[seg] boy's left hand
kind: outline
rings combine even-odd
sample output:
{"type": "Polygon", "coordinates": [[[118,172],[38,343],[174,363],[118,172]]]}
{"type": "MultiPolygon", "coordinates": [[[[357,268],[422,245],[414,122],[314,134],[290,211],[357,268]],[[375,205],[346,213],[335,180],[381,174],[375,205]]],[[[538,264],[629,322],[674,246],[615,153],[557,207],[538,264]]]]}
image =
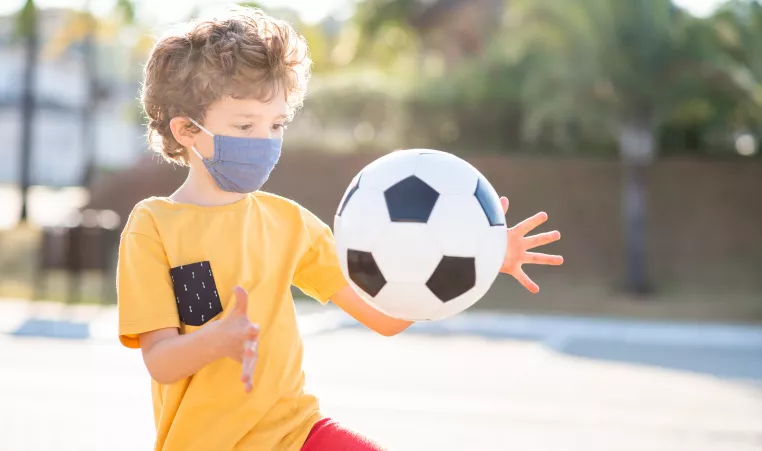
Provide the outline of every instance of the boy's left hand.
{"type": "MultiPolygon", "coordinates": [[[[534,248],[560,240],[560,233],[556,231],[548,232],[526,237],[525,235],[547,221],[548,215],[544,212],[540,212],[507,230],[507,238],[506,253],[500,273],[508,274],[514,277],[526,288],[533,293],[539,292],[539,286],[528,277],[522,268],[523,264],[560,265],[564,262],[562,256],[531,252],[526,252],[534,248]]],[[[507,213],[509,202],[505,196],[500,198],[504,214],[507,213]]]]}

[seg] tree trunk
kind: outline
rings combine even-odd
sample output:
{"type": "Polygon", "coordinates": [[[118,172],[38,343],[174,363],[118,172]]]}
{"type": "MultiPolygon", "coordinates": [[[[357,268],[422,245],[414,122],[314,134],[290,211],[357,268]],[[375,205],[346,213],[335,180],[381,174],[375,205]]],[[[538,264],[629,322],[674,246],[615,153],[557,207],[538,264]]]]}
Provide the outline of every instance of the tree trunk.
{"type": "Polygon", "coordinates": [[[646,122],[627,122],[620,127],[619,134],[620,155],[623,166],[622,201],[622,211],[625,237],[626,267],[625,282],[627,291],[636,294],[646,294],[652,290],[647,273],[646,244],[646,177],[647,169],[653,158],[654,152],[655,134],[653,128],[646,122]]]}
{"type": "Polygon", "coordinates": [[[33,126],[36,103],[35,95],[39,45],[36,11],[33,3],[24,7],[23,13],[28,15],[23,19],[25,28],[25,59],[24,74],[22,82],[21,114],[22,118],[20,172],[21,208],[20,220],[22,224],[28,221],[28,193],[31,182],[31,166],[33,146],[33,126]]]}

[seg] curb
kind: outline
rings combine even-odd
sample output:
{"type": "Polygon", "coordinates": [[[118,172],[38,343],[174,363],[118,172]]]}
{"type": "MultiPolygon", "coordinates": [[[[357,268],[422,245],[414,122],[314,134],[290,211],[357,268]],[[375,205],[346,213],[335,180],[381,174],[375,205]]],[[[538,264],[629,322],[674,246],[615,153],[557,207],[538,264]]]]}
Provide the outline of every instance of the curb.
{"type": "MultiPolygon", "coordinates": [[[[11,299],[9,300],[0,300],[0,335],[24,338],[44,338],[70,340],[118,341],[118,313],[114,306],[101,307],[93,306],[66,306],[59,303],[11,299]]],[[[325,308],[297,301],[299,305],[297,319],[299,328],[302,334],[309,335],[331,331],[351,326],[355,321],[337,308],[325,308]]]]}
{"type": "Polygon", "coordinates": [[[449,335],[458,334],[476,335],[487,338],[538,341],[546,344],[561,343],[573,338],[583,338],[600,340],[659,345],[741,347],[762,348],[762,326],[713,323],[650,321],[642,321],[602,318],[592,318],[475,312],[471,314],[467,312],[444,321],[416,323],[410,330],[417,330],[424,333],[449,335]]]}
{"type": "MultiPolygon", "coordinates": [[[[762,326],[707,323],[625,320],[619,319],[509,314],[493,312],[465,312],[442,321],[416,323],[405,332],[447,336],[468,335],[491,339],[505,339],[538,342],[553,350],[566,352],[590,343],[604,343],[609,346],[665,347],[691,349],[740,350],[754,354],[758,352],[762,362],[762,326]]],[[[38,337],[83,340],[117,340],[117,313],[114,307],[86,309],[85,315],[51,303],[43,304],[12,300],[0,302],[0,333],[21,337],[38,337]]],[[[307,303],[298,317],[301,334],[311,335],[347,328],[365,328],[338,308],[313,308],[307,303]]]]}

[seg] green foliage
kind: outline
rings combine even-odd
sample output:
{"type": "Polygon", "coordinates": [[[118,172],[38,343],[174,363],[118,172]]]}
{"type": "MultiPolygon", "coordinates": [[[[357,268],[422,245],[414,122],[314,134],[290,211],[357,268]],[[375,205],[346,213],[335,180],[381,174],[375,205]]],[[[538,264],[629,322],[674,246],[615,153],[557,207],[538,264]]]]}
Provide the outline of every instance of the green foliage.
{"type": "Polygon", "coordinates": [[[403,135],[409,122],[404,100],[407,93],[405,84],[379,71],[369,70],[354,70],[330,75],[315,74],[303,109],[289,128],[288,137],[290,149],[303,148],[316,151],[316,146],[324,146],[320,150],[346,152],[367,150],[371,151],[386,151],[403,145],[403,135]],[[322,136],[318,143],[315,139],[315,135],[322,136]]]}
{"type": "Polygon", "coordinates": [[[522,144],[519,138],[521,85],[515,81],[523,79],[524,67],[504,59],[493,51],[470,58],[447,73],[446,77],[423,77],[407,99],[407,104],[415,121],[410,130],[411,139],[421,146],[464,151],[479,151],[484,152],[519,148],[522,144]]]}
{"type": "Polygon", "coordinates": [[[514,25],[505,30],[506,35],[517,41],[529,69],[523,86],[524,132],[529,139],[534,139],[549,127],[572,123],[583,130],[603,132],[613,140],[623,124],[632,123],[655,129],[666,126],[695,134],[710,133],[713,128],[732,126],[731,116],[750,92],[749,86],[740,83],[726,55],[721,52],[715,38],[712,21],[696,18],[675,7],[667,0],[628,1],[600,0],[580,2],[569,0],[515,0],[509,13],[514,16],[514,25]]]}
{"type": "Polygon", "coordinates": [[[26,37],[36,29],[37,17],[37,8],[34,0],[26,0],[24,5],[17,15],[16,20],[14,33],[16,37],[26,37]]]}
{"type": "Polygon", "coordinates": [[[115,11],[120,14],[124,22],[130,24],[134,23],[136,15],[135,10],[135,6],[132,0],[117,0],[115,7],[115,11]]]}
{"type": "Polygon", "coordinates": [[[236,3],[240,6],[258,9],[264,9],[260,2],[252,1],[246,1],[242,2],[238,2],[236,3]]]}
{"type": "MultiPolygon", "coordinates": [[[[479,52],[467,54],[440,74],[427,74],[425,60],[448,44],[430,39],[429,30],[415,29],[414,22],[423,2],[398,0],[362,0],[350,25],[359,28],[354,65],[374,65],[399,74],[410,75],[396,66],[401,54],[415,55],[418,65],[407,65],[415,76],[409,78],[410,94],[404,102],[413,120],[409,135],[423,145],[480,150],[508,150],[609,152],[616,148],[619,131],[624,124],[635,124],[653,132],[663,152],[727,153],[738,133],[752,131],[762,136],[762,12],[759,1],[729,0],[709,18],[696,18],[667,0],[507,0],[505,17],[500,29],[479,52]],[[384,37],[389,30],[403,30],[411,36],[406,47],[397,48],[384,37]]],[[[458,39],[452,23],[442,22],[437,38],[458,39]]]]}
{"type": "Polygon", "coordinates": [[[395,114],[394,107],[403,101],[405,93],[403,85],[379,72],[363,71],[346,72],[340,76],[334,75],[313,80],[307,102],[311,111],[321,117],[333,117],[339,120],[358,121],[365,120],[375,122],[382,121],[395,114]]]}
{"type": "Polygon", "coordinates": [[[365,36],[370,37],[374,36],[387,25],[407,25],[418,8],[417,0],[364,0],[358,4],[354,18],[354,22],[362,29],[365,36]]]}
{"type": "MultiPolygon", "coordinates": [[[[733,152],[734,138],[742,132],[762,136],[762,6],[757,0],[727,0],[711,17],[697,19],[667,0],[506,0],[504,18],[488,17],[483,30],[458,23],[459,18],[473,20],[474,12],[457,8],[480,8],[481,2],[445,0],[358,0],[353,18],[345,22],[329,19],[314,25],[291,20],[309,42],[315,69],[305,112],[329,128],[352,130],[358,124],[376,131],[390,130],[400,147],[421,146],[467,151],[503,151],[613,153],[617,146],[617,132],[624,122],[635,122],[655,132],[662,153],[680,152],[713,154],[733,152]],[[438,6],[446,13],[428,17],[426,27],[416,27],[422,12],[438,6]],[[473,38],[484,40],[474,47],[468,45],[473,38]]],[[[16,37],[25,37],[34,29],[37,18],[34,0],[26,0],[16,19],[16,37]]],[[[135,26],[135,0],[116,0],[117,27],[135,26]]],[[[247,7],[262,8],[260,2],[237,2],[247,7]]],[[[277,9],[273,12],[277,17],[295,17],[277,9]]],[[[143,59],[147,44],[141,41],[143,59]]]]}
{"type": "Polygon", "coordinates": [[[762,121],[762,115],[760,111],[762,104],[762,55],[759,50],[762,46],[762,6],[757,1],[741,0],[731,0],[719,9],[713,20],[715,36],[719,47],[728,60],[728,65],[732,68],[734,81],[745,89],[747,102],[741,105],[736,116],[737,126],[760,130],[762,121]]]}

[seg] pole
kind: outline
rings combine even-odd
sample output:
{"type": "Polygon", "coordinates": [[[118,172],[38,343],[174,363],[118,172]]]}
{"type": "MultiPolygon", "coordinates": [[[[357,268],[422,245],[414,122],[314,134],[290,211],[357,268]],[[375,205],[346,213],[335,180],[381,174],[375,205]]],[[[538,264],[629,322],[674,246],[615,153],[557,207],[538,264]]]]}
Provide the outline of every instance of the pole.
{"type": "Polygon", "coordinates": [[[39,46],[39,40],[37,26],[37,13],[34,1],[28,0],[21,13],[22,29],[25,39],[25,57],[24,74],[22,82],[21,113],[22,118],[20,172],[21,208],[20,220],[22,224],[28,221],[28,193],[31,182],[31,166],[33,147],[33,126],[36,102],[35,95],[35,88],[39,46]]]}
{"type": "Polygon", "coordinates": [[[95,140],[94,112],[97,106],[98,85],[95,38],[97,23],[90,11],[90,1],[85,4],[85,18],[87,25],[87,31],[83,41],[85,75],[86,79],[86,97],[81,116],[81,130],[84,159],[84,169],[80,183],[83,187],[87,187],[91,184],[96,162],[96,152],[97,148],[95,140]]]}

